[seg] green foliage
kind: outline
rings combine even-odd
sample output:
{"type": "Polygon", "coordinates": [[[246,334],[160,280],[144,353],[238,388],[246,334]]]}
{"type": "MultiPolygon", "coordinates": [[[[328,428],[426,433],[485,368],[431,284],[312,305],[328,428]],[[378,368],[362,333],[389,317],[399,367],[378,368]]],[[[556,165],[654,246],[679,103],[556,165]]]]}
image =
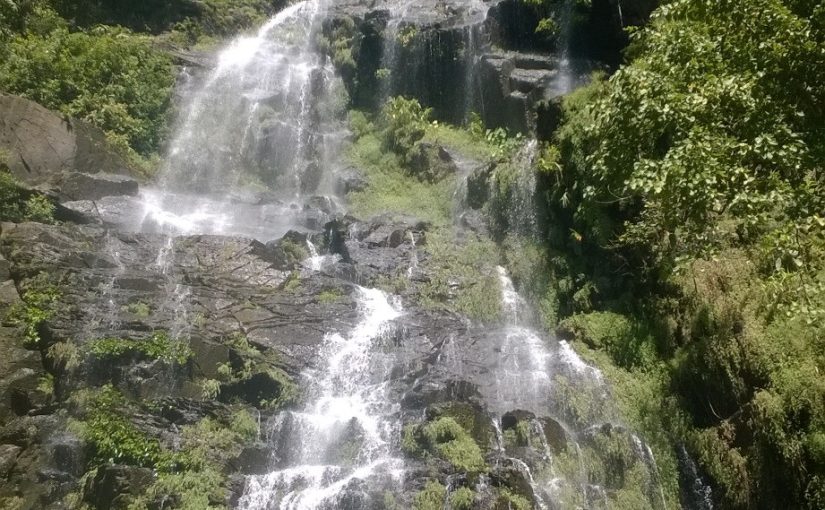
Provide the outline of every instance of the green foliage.
{"type": "Polygon", "coordinates": [[[470,489],[466,487],[460,487],[451,493],[449,499],[451,509],[456,510],[471,510],[475,499],[475,493],[470,489]]]}
{"type": "Polygon", "coordinates": [[[728,3],[695,0],[672,3],[658,11],[651,28],[637,33],[634,40],[635,62],[614,74],[601,96],[573,129],[583,129],[578,142],[587,155],[581,167],[575,167],[580,216],[589,231],[594,231],[595,220],[606,208],[626,221],[616,240],[625,246],[646,247],[652,260],[668,270],[682,254],[704,254],[720,245],[737,229],[763,228],[779,202],[791,205],[783,213],[791,213],[798,198],[795,188],[817,169],[816,155],[823,153],[821,128],[809,118],[817,116],[825,94],[822,87],[825,65],[819,65],[821,47],[810,37],[813,21],[792,13],[778,0],[728,3]],[[734,229],[720,230],[721,219],[733,222],[734,229]]]}
{"type": "Polygon", "coordinates": [[[425,248],[429,254],[428,267],[432,269],[429,281],[420,287],[422,302],[426,307],[443,308],[463,313],[471,318],[492,323],[501,317],[501,286],[496,270],[496,264],[499,259],[497,247],[489,240],[470,233],[463,239],[454,239],[454,233],[449,229],[440,229],[429,234],[425,248]]]}
{"type": "Polygon", "coordinates": [[[31,221],[43,223],[53,223],[55,207],[46,197],[27,190],[20,185],[12,175],[7,172],[4,155],[0,152],[0,221],[7,221],[16,222],[31,221]]]}
{"type": "Polygon", "coordinates": [[[657,358],[656,345],[651,332],[646,330],[646,325],[635,321],[631,318],[611,312],[594,312],[586,314],[577,314],[564,320],[560,325],[560,329],[566,332],[577,340],[585,343],[591,348],[607,352],[618,366],[625,368],[642,367],[649,367],[657,358]]]}
{"type": "Polygon", "coordinates": [[[152,47],[149,40],[121,28],[98,26],[87,32],[72,32],[58,22],[56,26],[42,33],[33,31],[33,26],[25,33],[11,39],[2,49],[3,58],[0,62],[0,89],[29,98],[47,107],[87,121],[101,128],[109,134],[110,140],[125,149],[130,148],[143,155],[148,155],[158,150],[166,129],[167,115],[174,77],[170,58],[152,47]]]}
{"type": "Polygon", "coordinates": [[[432,110],[424,107],[416,100],[398,96],[389,99],[383,108],[381,120],[384,127],[382,134],[384,142],[388,148],[397,153],[405,162],[409,163],[409,156],[416,144],[423,139],[428,127],[432,110]]]}
{"type": "MultiPolygon", "coordinates": [[[[650,439],[665,480],[676,478],[671,443],[683,441],[715,483],[715,491],[727,508],[822,507],[823,460],[813,451],[825,425],[820,371],[825,369],[821,341],[825,304],[822,161],[825,148],[821,118],[825,106],[824,9],[816,3],[779,0],[728,1],[682,0],[667,3],[654,14],[651,26],[634,34],[628,64],[607,81],[598,77],[592,85],[564,99],[564,121],[550,152],[537,162],[537,177],[546,194],[548,243],[545,266],[554,273],[560,314],[580,313],[563,322],[565,332],[598,352],[596,359],[615,385],[624,414],[650,439]]],[[[626,490],[615,500],[633,508],[638,494],[626,490]]]]}
{"type": "Polygon", "coordinates": [[[23,328],[23,337],[24,345],[28,348],[44,348],[42,334],[46,324],[53,316],[61,296],[59,289],[53,284],[48,274],[42,273],[26,282],[21,294],[22,301],[10,308],[7,318],[12,324],[23,328]]]}
{"type": "Polygon", "coordinates": [[[94,452],[94,462],[98,464],[120,463],[144,467],[153,467],[162,459],[162,449],[160,443],[137,428],[124,414],[129,405],[123,395],[111,386],[106,386],[90,398],[87,404],[86,415],[83,421],[74,423],[74,427],[82,438],[92,445],[94,452]]]}
{"type": "Polygon", "coordinates": [[[416,510],[439,510],[443,509],[446,496],[446,488],[437,481],[428,481],[423,489],[415,495],[413,507],[416,510]]]}
{"type": "Polygon", "coordinates": [[[179,339],[173,339],[163,332],[156,332],[148,338],[139,340],[131,339],[112,338],[93,340],[88,345],[88,349],[91,354],[100,359],[117,358],[126,355],[136,355],[150,359],[159,360],[172,364],[184,365],[192,358],[193,353],[187,344],[179,339]]]}
{"type": "Polygon", "coordinates": [[[146,318],[150,316],[152,311],[150,306],[143,302],[136,302],[134,303],[130,303],[121,308],[125,311],[134,315],[142,318],[146,318]]]}
{"type": "Polygon", "coordinates": [[[360,115],[351,115],[353,131],[365,133],[358,138],[349,150],[349,159],[358,168],[364,172],[370,184],[365,190],[350,193],[348,197],[353,214],[364,217],[368,217],[387,213],[413,216],[421,220],[437,224],[445,224],[450,220],[452,209],[452,192],[453,184],[447,180],[434,183],[424,182],[410,175],[406,170],[400,156],[391,151],[387,151],[381,141],[378,134],[374,132],[375,126],[360,115]]]}
{"type": "Polygon", "coordinates": [[[71,371],[79,367],[82,361],[80,351],[76,345],[68,340],[64,342],[57,342],[49,347],[46,354],[47,358],[52,364],[56,368],[60,370],[71,371]]]}
{"type": "Polygon", "coordinates": [[[470,434],[452,418],[444,416],[428,423],[416,426],[409,426],[405,429],[402,441],[402,447],[407,454],[415,456],[424,456],[428,453],[432,453],[446,460],[457,470],[470,473],[478,473],[485,470],[486,466],[481,450],[470,434]]]}
{"type": "Polygon", "coordinates": [[[323,291],[318,294],[318,301],[323,304],[330,304],[335,303],[341,300],[343,296],[342,292],[338,289],[328,289],[323,291]]]}
{"type": "Polygon", "coordinates": [[[509,510],[529,510],[533,507],[529,500],[523,496],[515,493],[506,488],[502,488],[499,493],[498,501],[499,505],[502,505],[509,510]]]}

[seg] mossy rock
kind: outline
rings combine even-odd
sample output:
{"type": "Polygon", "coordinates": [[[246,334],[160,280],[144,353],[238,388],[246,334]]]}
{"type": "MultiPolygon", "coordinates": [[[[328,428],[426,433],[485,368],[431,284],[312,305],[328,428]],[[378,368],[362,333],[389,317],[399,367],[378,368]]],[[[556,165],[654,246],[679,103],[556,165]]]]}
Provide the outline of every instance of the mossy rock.
{"type": "Polygon", "coordinates": [[[442,417],[449,417],[455,420],[464,430],[468,432],[474,441],[481,447],[483,451],[488,451],[493,443],[495,438],[495,431],[491,420],[480,407],[464,402],[451,401],[432,405],[426,410],[426,416],[428,421],[434,421],[442,417]]]}

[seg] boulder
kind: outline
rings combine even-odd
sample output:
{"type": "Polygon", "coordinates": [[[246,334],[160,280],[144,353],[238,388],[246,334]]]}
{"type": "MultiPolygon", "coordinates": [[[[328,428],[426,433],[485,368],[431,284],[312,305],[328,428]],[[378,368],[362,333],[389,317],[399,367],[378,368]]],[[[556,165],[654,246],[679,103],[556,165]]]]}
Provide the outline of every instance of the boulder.
{"type": "Polygon", "coordinates": [[[138,495],[142,493],[152,482],[154,477],[151,469],[126,466],[115,465],[100,467],[95,476],[88,479],[83,491],[84,500],[100,510],[106,510],[123,508],[138,495]]]}
{"type": "Polygon", "coordinates": [[[6,478],[17,462],[17,458],[22,450],[19,446],[13,445],[5,444],[0,446],[0,477],[6,478]]]}
{"type": "Polygon", "coordinates": [[[130,165],[109,147],[103,132],[87,123],[60,115],[32,101],[16,96],[0,94],[0,148],[8,153],[8,166],[13,175],[21,181],[31,186],[43,184],[61,172],[104,172],[112,174],[130,174],[130,165]]]}
{"type": "Polygon", "coordinates": [[[432,182],[436,182],[456,173],[458,169],[455,162],[451,156],[442,146],[427,142],[419,142],[413,148],[410,154],[410,167],[411,171],[418,179],[432,182]]]}
{"type": "Polygon", "coordinates": [[[114,196],[137,196],[139,189],[138,182],[133,178],[123,175],[104,173],[91,174],[78,172],[70,172],[58,179],[58,189],[60,194],[73,201],[86,200],[98,200],[105,197],[114,196]]]}

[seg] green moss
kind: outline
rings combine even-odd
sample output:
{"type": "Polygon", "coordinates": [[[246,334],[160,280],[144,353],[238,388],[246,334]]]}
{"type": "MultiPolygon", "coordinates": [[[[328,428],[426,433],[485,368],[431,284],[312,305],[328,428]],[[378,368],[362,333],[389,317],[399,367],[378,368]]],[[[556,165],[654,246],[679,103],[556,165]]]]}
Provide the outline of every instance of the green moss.
{"type": "Polygon", "coordinates": [[[297,271],[293,271],[287,278],[282,287],[284,291],[288,292],[293,293],[297,292],[301,286],[301,282],[300,273],[297,271]]]}
{"type": "Polygon", "coordinates": [[[343,293],[338,289],[329,289],[323,291],[319,293],[317,299],[322,304],[331,304],[337,302],[342,299],[343,293]]]}
{"type": "Polygon", "coordinates": [[[444,417],[423,426],[421,432],[430,450],[434,452],[452,464],[455,469],[472,473],[476,473],[484,470],[486,465],[480,448],[467,431],[453,419],[448,417],[444,417]]]}
{"type": "Polygon", "coordinates": [[[470,489],[466,487],[460,487],[451,493],[449,498],[451,510],[471,510],[475,499],[475,493],[470,489]]]}
{"type": "Polygon", "coordinates": [[[122,307],[122,311],[123,310],[134,315],[138,317],[144,318],[148,318],[151,314],[151,309],[149,305],[143,302],[134,302],[136,303],[131,303],[122,307]]]}
{"type": "Polygon", "coordinates": [[[156,502],[171,500],[180,502],[174,507],[181,510],[225,510],[228,492],[225,475],[213,468],[208,468],[196,471],[185,471],[178,473],[164,473],[159,475],[157,479],[144,494],[129,504],[128,510],[148,510],[156,507],[156,502]]]}
{"type": "Polygon", "coordinates": [[[454,233],[449,229],[439,229],[428,235],[425,249],[431,255],[426,265],[431,272],[429,281],[421,286],[422,305],[433,308],[442,308],[462,313],[474,319],[490,322],[494,322],[501,318],[501,285],[495,268],[499,257],[498,248],[488,239],[472,234],[461,240],[454,238],[454,233]]]}
{"type": "Polygon", "coordinates": [[[446,496],[446,488],[437,481],[428,481],[424,488],[416,494],[414,501],[413,508],[416,510],[441,510],[443,509],[446,496]]]}
{"type": "Polygon", "coordinates": [[[498,504],[503,506],[509,510],[531,510],[533,506],[528,499],[521,495],[517,494],[506,488],[502,488],[499,493],[498,500],[498,504]]]}
{"type": "Polygon", "coordinates": [[[583,342],[592,348],[603,350],[611,355],[615,363],[624,368],[649,367],[653,365],[658,357],[656,350],[656,343],[648,326],[643,322],[636,320],[632,317],[612,312],[594,312],[583,314],[577,314],[562,321],[560,328],[566,331],[577,340],[583,342]]]}
{"type": "Polygon", "coordinates": [[[157,332],[147,339],[137,340],[131,339],[111,338],[94,340],[88,343],[88,351],[96,357],[102,359],[120,357],[126,355],[139,355],[151,359],[160,360],[173,364],[184,365],[192,358],[193,353],[186,343],[178,339],[171,339],[165,332],[157,332]]]}
{"type": "Polygon", "coordinates": [[[350,148],[348,154],[350,161],[363,172],[368,182],[367,188],[361,191],[352,192],[348,196],[353,214],[366,218],[382,214],[392,214],[404,216],[412,216],[422,220],[441,225],[449,223],[452,212],[452,191],[455,183],[448,179],[434,183],[423,182],[407,173],[404,169],[400,157],[394,153],[385,150],[377,134],[369,133],[358,138],[350,148]]]}

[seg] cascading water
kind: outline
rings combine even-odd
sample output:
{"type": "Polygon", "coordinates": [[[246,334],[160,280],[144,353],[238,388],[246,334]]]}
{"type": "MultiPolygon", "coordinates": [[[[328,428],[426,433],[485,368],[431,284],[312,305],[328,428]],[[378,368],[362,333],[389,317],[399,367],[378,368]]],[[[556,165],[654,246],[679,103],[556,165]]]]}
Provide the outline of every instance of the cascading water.
{"type": "Polygon", "coordinates": [[[399,305],[393,304],[382,291],[358,287],[357,291],[361,320],[349,334],[329,333],[320,354],[324,366],[305,374],[307,403],[303,410],[283,412],[275,418],[271,433],[271,439],[284,447],[275,449],[278,459],[272,472],[264,476],[250,477],[238,507],[245,510],[290,509],[313,509],[336,504],[336,499],[350,482],[378,477],[390,477],[389,483],[399,483],[403,472],[403,461],[395,456],[391,444],[400,432],[398,423],[391,416],[398,411],[387,399],[387,388],[392,361],[381,353],[380,345],[392,321],[400,315],[399,305]]]}
{"type": "Polygon", "coordinates": [[[338,115],[344,106],[342,85],[331,64],[313,48],[315,33],[323,7],[321,0],[298,2],[275,16],[254,35],[237,38],[219,54],[217,65],[199,86],[188,85],[193,97],[185,107],[156,187],[142,191],[142,212],[135,220],[135,230],[176,234],[244,235],[266,241],[280,237],[289,229],[300,228],[305,198],[317,194],[331,194],[338,153],[347,133],[338,115]]]}
{"type": "Polygon", "coordinates": [[[424,1],[386,1],[389,15],[384,35],[381,69],[385,75],[382,80],[381,95],[384,100],[396,94],[418,98],[423,103],[434,107],[439,116],[460,123],[466,121],[473,110],[477,108],[475,95],[478,63],[485,40],[484,22],[487,18],[489,7],[483,0],[460,0],[447,3],[430,0],[424,1]]]}

